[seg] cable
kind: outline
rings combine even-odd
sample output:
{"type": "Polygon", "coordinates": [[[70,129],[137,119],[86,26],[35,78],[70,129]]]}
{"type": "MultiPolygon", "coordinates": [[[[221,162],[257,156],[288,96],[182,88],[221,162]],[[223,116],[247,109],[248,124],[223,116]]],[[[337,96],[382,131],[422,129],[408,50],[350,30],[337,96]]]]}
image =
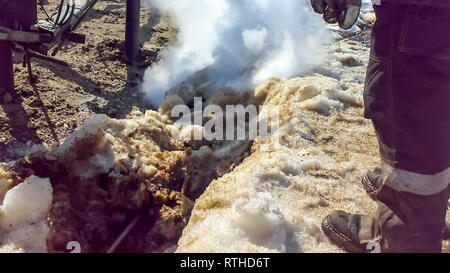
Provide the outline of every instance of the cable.
{"type": "MultiPolygon", "coordinates": [[[[57,20],[56,23],[58,26],[62,26],[63,24],[66,20],[67,16],[69,12],[69,8],[70,8],[69,4],[66,4],[65,12],[63,17],[61,18],[59,19],[61,19],[60,22],[57,20]]],[[[62,14],[62,9],[61,12],[62,14]]],[[[61,15],[60,13],[59,16],[61,15]]]]}
{"type": "Polygon", "coordinates": [[[41,1],[38,1],[38,3],[40,7],[41,11],[43,11],[47,18],[47,22],[48,21],[53,24],[54,24],[53,21],[47,12],[43,5],[41,1]]]}
{"type": "Polygon", "coordinates": [[[64,0],[61,0],[60,4],[58,6],[58,12],[52,15],[55,16],[56,14],[56,20],[53,22],[55,26],[56,25],[61,27],[66,22],[70,20],[70,19],[75,13],[76,6],[74,1],[68,1],[71,3],[64,4],[64,0]],[[63,7],[65,6],[64,11],[64,15],[63,12],[63,7]]]}
{"type": "Polygon", "coordinates": [[[62,14],[62,9],[64,2],[64,0],[61,0],[59,5],[58,6],[58,10],[57,17],[55,21],[55,24],[58,24],[60,18],[61,12],[62,14]]]}
{"type": "Polygon", "coordinates": [[[66,20],[66,16],[62,22],[69,22],[69,24],[72,17],[73,15],[74,17],[75,11],[75,4],[74,0],[71,1],[67,4],[68,9],[67,7],[68,12],[70,12],[70,13],[67,18],[66,20]],[[73,4],[70,4],[71,3],[73,4]]]}

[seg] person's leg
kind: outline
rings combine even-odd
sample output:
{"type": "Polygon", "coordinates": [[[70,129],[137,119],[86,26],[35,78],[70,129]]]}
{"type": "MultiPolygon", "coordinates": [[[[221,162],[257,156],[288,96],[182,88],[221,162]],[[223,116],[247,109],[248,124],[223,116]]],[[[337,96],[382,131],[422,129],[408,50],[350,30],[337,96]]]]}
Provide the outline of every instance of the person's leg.
{"type": "Polygon", "coordinates": [[[442,233],[449,195],[448,185],[450,180],[450,93],[447,89],[450,84],[450,54],[445,51],[450,48],[450,37],[443,35],[435,35],[436,31],[450,28],[450,23],[445,15],[450,11],[415,6],[383,5],[375,7],[378,19],[374,27],[371,53],[364,96],[366,117],[372,119],[379,140],[382,167],[363,178],[362,182],[371,197],[379,201],[379,210],[370,216],[357,216],[338,211],[324,219],[323,228],[332,241],[350,251],[355,251],[351,244],[364,252],[367,243],[377,240],[383,252],[441,252],[442,233]],[[424,34],[430,36],[425,42],[424,34]]]}
{"type": "MultiPolygon", "coordinates": [[[[391,34],[393,43],[390,55],[391,64],[387,80],[390,126],[381,128],[374,122],[380,141],[380,151],[383,163],[382,176],[383,186],[376,195],[377,200],[382,202],[384,214],[392,214],[389,219],[378,223],[383,237],[383,243],[387,251],[422,252],[441,252],[442,229],[445,223],[450,176],[450,37],[447,30],[450,26],[449,9],[433,8],[426,8],[418,6],[407,6],[402,22],[395,27],[391,34]],[[391,130],[385,138],[383,130],[391,130]],[[385,143],[386,138],[391,138],[385,143]]],[[[380,219],[384,215],[380,212],[380,219]]]]}

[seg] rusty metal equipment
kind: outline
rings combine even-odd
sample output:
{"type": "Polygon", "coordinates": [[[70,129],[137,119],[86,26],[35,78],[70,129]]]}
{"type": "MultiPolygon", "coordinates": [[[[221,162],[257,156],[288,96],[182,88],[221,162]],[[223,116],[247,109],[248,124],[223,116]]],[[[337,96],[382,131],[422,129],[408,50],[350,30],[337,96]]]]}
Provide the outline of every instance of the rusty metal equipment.
{"type": "Polygon", "coordinates": [[[23,55],[23,64],[28,67],[29,76],[32,81],[33,78],[30,61],[31,58],[37,58],[63,65],[67,65],[65,62],[57,60],[47,56],[50,48],[54,47],[52,55],[54,57],[66,40],[68,42],[85,43],[85,37],[74,32],[78,27],[83,19],[92,7],[96,4],[98,0],[61,0],[58,8],[58,12],[52,16],[47,15],[47,19],[38,21],[37,14],[37,10],[38,0],[0,0],[0,99],[1,101],[5,92],[12,92],[14,88],[13,65],[12,51],[14,51],[23,55]]]}
{"type": "MultiPolygon", "coordinates": [[[[14,47],[13,43],[14,39],[21,39],[25,38],[19,33],[23,32],[27,32],[31,31],[31,27],[35,24],[37,19],[36,6],[36,1],[24,0],[18,0],[12,1],[0,0],[0,100],[3,96],[3,93],[7,91],[9,92],[14,89],[14,80],[12,66],[13,59],[12,56],[12,51],[14,47]],[[12,28],[16,31],[11,32],[12,28]],[[29,16],[24,16],[25,13],[29,16]]],[[[32,39],[38,39],[41,37],[36,37],[34,32],[32,39]]]]}
{"type": "MultiPolygon", "coordinates": [[[[55,56],[66,42],[85,43],[85,35],[74,33],[85,17],[99,0],[61,0],[56,13],[51,16],[47,14],[41,3],[42,0],[0,0],[0,102],[5,92],[10,92],[14,90],[13,64],[13,51],[23,55],[23,65],[28,67],[29,77],[33,81],[30,59],[37,58],[67,66],[65,62],[48,57],[48,52],[52,47],[51,57],[55,56]],[[37,15],[37,7],[39,3],[47,17],[46,19],[38,20],[37,15]]],[[[126,17],[125,42],[125,55],[127,60],[133,64],[139,59],[139,44],[138,37],[140,18],[140,0],[127,0],[126,17]]]]}

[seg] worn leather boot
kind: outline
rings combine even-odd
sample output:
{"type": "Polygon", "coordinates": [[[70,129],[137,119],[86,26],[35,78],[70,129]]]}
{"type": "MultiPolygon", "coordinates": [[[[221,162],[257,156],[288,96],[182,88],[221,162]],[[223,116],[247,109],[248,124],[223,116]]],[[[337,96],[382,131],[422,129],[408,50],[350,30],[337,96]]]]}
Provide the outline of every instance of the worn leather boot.
{"type": "Polygon", "coordinates": [[[322,223],[322,230],[333,243],[346,251],[350,253],[360,253],[379,252],[380,249],[378,240],[380,239],[377,235],[377,233],[374,216],[358,215],[352,214],[341,211],[336,211],[326,217],[322,223]]]}
{"type": "Polygon", "coordinates": [[[383,185],[375,195],[379,205],[378,210],[369,216],[354,215],[340,211],[335,212],[326,217],[322,224],[322,229],[333,243],[349,252],[356,253],[370,252],[397,253],[438,253],[442,251],[442,242],[445,229],[445,218],[449,194],[449,188],[435,195],[427,196],[415,195],[410,193],[398,192],[387,186],[383,185]]]}
{"type": "Polygon", "coordinates": [[[380,189],[383,183],[382,169],[380,168],[376,168],[376,169],[366,174],[361,180],[361,182],[364,188],[370,197],[375,201],[376,201],[376,195],[380,189]]]}

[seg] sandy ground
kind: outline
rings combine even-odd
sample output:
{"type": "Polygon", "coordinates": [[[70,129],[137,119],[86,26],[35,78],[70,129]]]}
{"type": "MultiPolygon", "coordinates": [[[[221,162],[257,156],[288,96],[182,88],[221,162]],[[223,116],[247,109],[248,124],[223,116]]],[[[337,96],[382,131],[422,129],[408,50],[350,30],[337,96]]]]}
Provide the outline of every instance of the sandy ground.
{"type": "MultiPolygon", "coordinates": [[[[142,6],[141,13],[140,41],[142,48],[142,64],[138,67],[129,67],[124,59],[123,51],[125,22],[125,1],[99,1],[76,32],[86,35],[86,44],[66,44],[55,58],[69,63],[68,67],[32,58],[32,65],[35,82],[29,82],[27,69],[22,66],[21,56],[15,56],[15,94],[6,95],[6,103],[0,104],[0,160],[19,157],[34,144],[49,144],[59,143],[87,118],[97,113],[102,113],[114,118],[123,118],[134,109],[147,110],[150,106],[142,97],[140,90],[140,83],[146,67],[156,61],[159,50],[168,44],[177,32],[168,22],[169,18],[142,6]]],[[[50,0],[43,6],[50,15],[56,12],[56,6],[59,1],[50,0]]],[[[45,19],[44,14],[39,8],[38,19],[45,19]]]]}

